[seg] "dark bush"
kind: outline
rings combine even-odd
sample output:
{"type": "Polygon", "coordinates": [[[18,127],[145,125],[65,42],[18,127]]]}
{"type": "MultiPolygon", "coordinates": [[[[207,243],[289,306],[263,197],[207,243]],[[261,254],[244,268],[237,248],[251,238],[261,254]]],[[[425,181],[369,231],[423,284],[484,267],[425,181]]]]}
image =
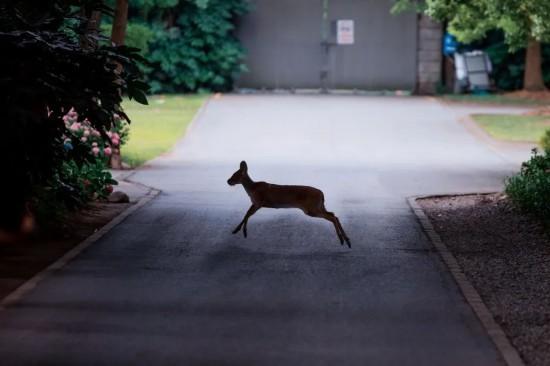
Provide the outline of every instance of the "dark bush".
{"type": "Polygon", "coordinates": [[[60,174],[67,160],[72,160],[80,167],[86,163],[93,163],[93,156],[77,149],[69,153],[62,148],[65,126],[62,118],[71,108],[75,108],[83,119],[87,118],[97,130],[105,132],[111,129],[116,114],[126,117],[120,106],[122,100],[121,93],[125,93],[139,101],[146,102],[145,93],[147,85],[140,81],[140,73],[137,63],[141,58],[137,50],[132,48],[103,46],[96,49],[83,48],[80,44],[89,44],[85,32],[87,18],[79,17],[80,11],[73,6],[80,5],[85,10],[104,9],[99,1],[68,1],[58,0],[44,2],[6,1],[0,4],[0,48],[3,52],[0,62],[0,86],[3,96],[0,100],[1,119],[0,160],[3,171],[0,187],[0,191],[3,196],[0,211],[0,228],[17,229],[21,217],[38,191],[71,195],[75,188],[59,179],[66,175],[60,174]],[[124,71],[119,75],[116,71],[117,65],[121,65],[124,71]]]}
{"type": "Polygon", "coordinates": [[[550,221],[550,156],[548,153],[540,154],[534,149],[533,154],[530,160],[522,164],[521,170],[519,174],[510,178],[506,182],[506,192],[512,201],[524,210],[537,216],[546,221],[550,221]]]}
{"type": "MultiPolygon", "coordinates": [[[[144,54],[152,64],[145,71],[153,92],[190,92],[203,90],[222,91],[232,89],[234,78],[246,68],[243,63],[244,51],[233,32],[237,18],[248,10],[248,1],[244,0],[138,0],[130,7],[130,24],[148,25],[152,33],[148,32],[144,28],[139,28],[140,40],[151,39],[146,43],[149,51],[144,54]]],[[[132,34],[128,44],[136,44],[136,38],[132,34]]],[[[138,32],[137,27],[133,32],[138,32]]]]}

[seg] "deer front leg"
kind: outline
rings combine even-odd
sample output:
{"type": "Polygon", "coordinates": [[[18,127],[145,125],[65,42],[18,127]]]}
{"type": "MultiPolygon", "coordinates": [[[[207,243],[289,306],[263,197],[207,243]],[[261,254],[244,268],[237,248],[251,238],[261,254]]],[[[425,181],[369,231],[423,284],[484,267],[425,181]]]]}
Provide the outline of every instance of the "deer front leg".
{"type": "Polygon", "coordinates": [[[246,227],[246,223],[247,223],[249,217],[253,215],[260,207],[253,205],[249,208],[243,219],[238,226],[234,229],[232,233],[235,234],[244,226],[244,230],[243,231],[244,237],[247,237],[246,227]]]}

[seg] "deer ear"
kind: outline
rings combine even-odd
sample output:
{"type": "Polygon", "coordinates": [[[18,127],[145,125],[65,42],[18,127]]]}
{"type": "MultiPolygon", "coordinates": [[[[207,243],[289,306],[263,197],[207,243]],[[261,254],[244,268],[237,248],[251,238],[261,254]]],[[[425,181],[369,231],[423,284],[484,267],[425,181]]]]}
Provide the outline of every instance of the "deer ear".
{"type": "Polygon", "coordinates": [[[240,165],[240,169],[246,171],[247,171],[247,163],[245,161],[241,161],[240,165]]]}

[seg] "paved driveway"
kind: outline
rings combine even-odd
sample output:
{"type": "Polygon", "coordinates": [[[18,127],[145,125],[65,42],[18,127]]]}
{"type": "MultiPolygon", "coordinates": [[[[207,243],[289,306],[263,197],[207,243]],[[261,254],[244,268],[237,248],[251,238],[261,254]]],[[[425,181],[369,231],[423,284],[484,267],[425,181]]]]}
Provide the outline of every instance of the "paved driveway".
{"type": "Polygon", "coordinates": [[[133,176],[134,180],[162,189],[163,193],[26,296],[19,304],[0,313],[0,358],[3,364],[163,364],[190,365],[501,365],[499,356],[419,226],[406,201],[406,196],[444,192],[500,189],[503,180],[518,164],[476,140],[456,121],[470,109],[445,106],[426,98],[379,98],[327,96],[226,96],[211,101],[183,143],[170,155],[157,160],[133,176]],[[230,233],[250,204],[241,187],[227,187],[226,180],[245,158],[252,178],[278,183],[312,184],[324,190],[328,208],[337,213],[353,244],[352,250],[340,246],[330,223],[307,217],[296,210],[261,210],[248,222],[249,239],[230,233]]]}

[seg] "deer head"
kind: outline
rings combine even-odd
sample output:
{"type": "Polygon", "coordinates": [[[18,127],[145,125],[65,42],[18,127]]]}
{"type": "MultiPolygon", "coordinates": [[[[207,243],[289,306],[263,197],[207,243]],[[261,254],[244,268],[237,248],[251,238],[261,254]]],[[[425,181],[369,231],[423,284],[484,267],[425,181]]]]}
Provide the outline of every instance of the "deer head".
{"type": "Polygon", "coordinates": [[[231,186],[238,184],[242,184],[243,180],[243,178],[247,177],[247,165],[245,161],[240,162],[240,168],[228,179],[227,183],[231,186]]]}

